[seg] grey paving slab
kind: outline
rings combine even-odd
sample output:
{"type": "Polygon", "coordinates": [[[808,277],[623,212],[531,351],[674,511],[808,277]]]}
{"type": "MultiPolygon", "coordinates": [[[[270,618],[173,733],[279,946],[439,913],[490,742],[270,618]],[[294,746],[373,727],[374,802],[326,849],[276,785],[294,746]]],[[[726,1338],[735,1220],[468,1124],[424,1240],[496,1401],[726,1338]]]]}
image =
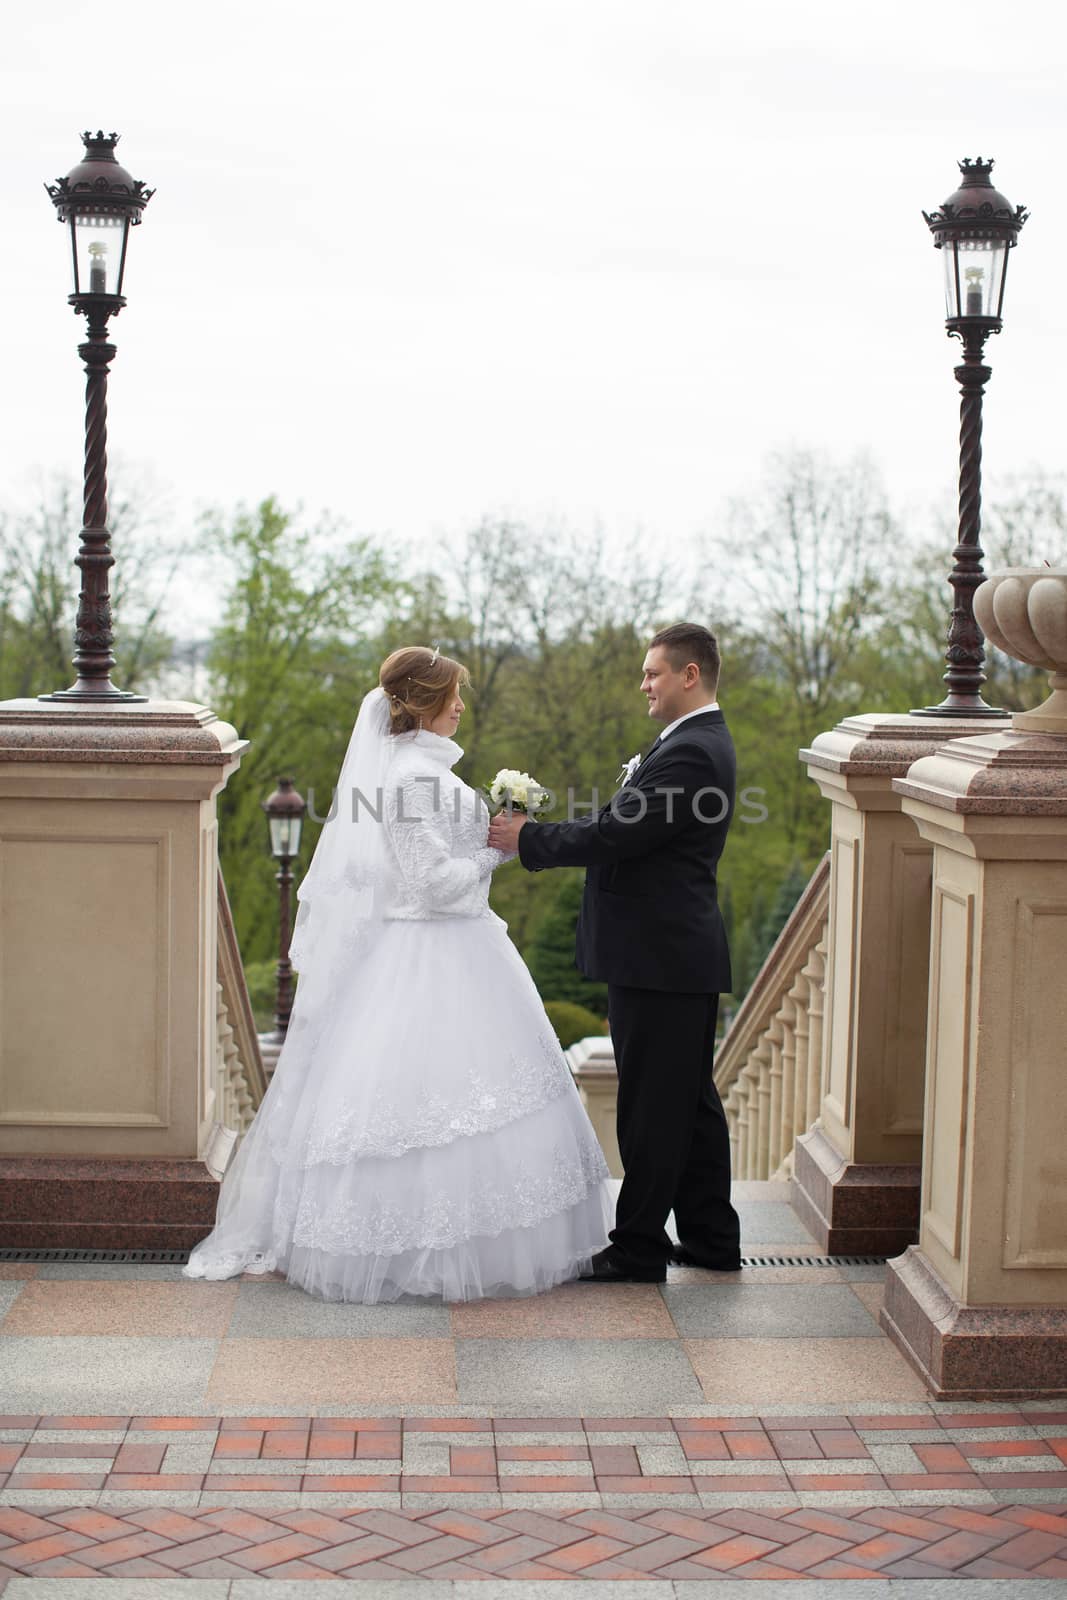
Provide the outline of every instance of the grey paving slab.
{"type": "MultiPolygon", "coordinates": [[[[409,1426],[405,1420],[404,1439],[405,1460],[409,1448],[424,1448],[435,1445],[440,1447],[453,1445],[486,1447],[501,1441],[493,1432],[470,1431],[419,1430],[417,1426],[409,1426]]],[[[521,1442],[535,1442],[523,1434],[521,1442]]],[[[576,1435],[577,1440],[581,1442],[583,1435],[576,1435]]]]}
{"type": "Polygon", "coordinates": [[[886,1267],[884,1263],[873,1265],[851,1265],[841,1264],[837,1269],[845,1280],[849,1282],[884,1282],[886,1277],[886,1267]]]}
{"type": "MultiPolygon", "coordinates": [[[[179,1593],[183,1600],[228,1600],[231,1588],[229,1579],[67,1578],[14,1578],[3,1592],[6,1600],[176,1600],[179,1593]]],[[[276,1593],[280,1585],[275,1585],[271,1593],[276,1593]]]]}
{"type": "Polygon", "coordinates": [[[182,1414],[188,1406],[202,1407],[202,1400],[221,1342],[216,1339],[69,1335],[65,1336],[10,1336],[3,1339],[3,1376],[0,1391],[0,1410],[11,1413],[81,1414],[85,1415],[182,1414]]]}
{"type": "MultiPolygon", "coordinates": [[[[149,1490],[145,1491],[104,1489],[96,1495],[93,1503],[101,1509],[125,1509],[138,1507],[177,1508],[196,1507],[202,1500],[198,1490],[149,1490]]],[[[53,1491],[54,1503],[63,1497],[63,1491],[53,1491]]],[[[70,1491],[65,1491],[65,1504],[71,1503],[70,1491]]]]}
{"type": "Polygon", "coordinates": [[[849,1509],[869,1507],[873,1504],[894,1509],[897,1505],[897,1496],[895,1492],[877,1488],[839,1491],[817,1491],[805,1489],[801,1479],[796,1479],[795,1485],[801,1507],[812,1509],[820,1509],[832,1511],[835,1507],[849,1509]]]}
{"type": "MultiPolygon", "coordinates": [[[[856,1431],[873,1455],[875,1446],[911,1445],[917,1443],[940,1443],[944,1442],[936,1430],[921,1428],[899,1428],[871,1429],[861,1428],[856,1431]]],[[[924,1470],[920,1467],[910,1466],[907,1470],[924,1470]]]]}
{"type": "Polygon", "coordinates": [[[487,1581],[457,1580],[455,1584],[455,1600],[580,1600],[650,1600],[674,1600],[674,1587],[670,1581],[662,1579],[634,1580],[572,1579],[562,1578],[558,1580],[519,1580],[493,1579],[487,1581]]]}
{"type": "MultiPolygon", "coordinates": [[[[612,1510],[631,1509],[638,1509],[646,1511],[653,1509],[649,1501],[654,1498],[648,1494],[639,1494],[608,1492],[601,1492],[601,1503],[603,1508],[612,1510]]],[[[701,1510],[701,1497],[696,1494],[673,1493],[668,1497],[663,1497],[664,1501],[669,1500],[669,1509],[674,1511],[701,1510]]],[[[750,1497],[746,1496],[745,1504],[748,1505],[750,1497]]]]}
{"type": "MultiPolygon", "coordinates": [[[[431,1436],[422,1434],[420,1443],[409,1443],[409,1436],[405,1435],[403,1446],[402,1467],[405,1472],[434,1475],[448,1475],[450,1471],[450,1446],[444,1443],[429,1442],[431,1436]]],[[[393,1471],[398,1470],[396,1462],[383,1464],[393,1471]]],[[[360,1470],[369,1463],[360,1461],[360,1470]]]]}
{"type": "Polygon", "coordinates": [[[19,1490],[5,1487],[2,1492],[2,1503],[6,1506],[12,1506],[30,1509],[61,1509],[75,1502],[80,1506],[95,1507],[100,1499],[98,1491],[70,1490],[62,1491],[53,1489],[43,1490],[19,1490]]]}
{"type": "MultiPolygon", "coordinates": [[[[48,1429],[38,1428],[32,1435],[35,1444],[53,1443],[121,1443],[127,1439],[127,1429],[48,1429]]],[[[159,1443],[158,1433],[152,1433],[151,1438],[146,1442],[159,1443]]]]}
{"type": "Polygon", "coordinates": [[[815,1250],[816,1242],[788,1204],[769,1202],[747,1203],[743,1201],[736,1206],[741,1220],[741,1254],[753,1253],[752,1246],[770,1244],[799,1244],[815,1250]]]}
{"type": "Polygon", "coordinates": [[[997,1504],[1037,1504],[1042,1506],[1067,1504],[1067,1489],[1046,1486],[1031,1486],[1015,1488],[1008,1486],[995,1486],[990,1491],[997,1504]]]}
{"type": "MultiPolygon", "coordinates": [[[[652,1444],[638,1443],[636,1449],[642,1472],[647,1475],[689,1475],[690,1464],[680,1445],[659,1442],[652,1444]]],[[[623,1436],[619,1442],[631,1442],[631,1437],[623,1436]]]]}
{"type": "MultiPolygon", "coordinates": [[[[608,1505],[608,1496],[592,1490],[581,1490],[556,1493],[548,1492],[541,1493],[524,1491],[520,1493],[502,1492],[499,1500],[504,1508],[525,1510],[542,1509],[564,1511],[575,1509],[597,1509],[608,1505]]],[[[465,1505],[472,1497],[465,1494],[462,1498],[465,1505]]],[[[683,1496],[671,1496],[672,1504],[683,1496]]],[[[643,1501],[647,1506],[652,1497],[646,1496],[643,1501]]],[[[455,1509],[455,1501],[451,1505],[455,1509]]]]}
{"type": "MultiPolygon", "coordinates": [[[[925,1470],[911,1443],[905,1440],[882,1443],[868,1442],[868,1448],[872,1460],[883,1473],[896,1474],[920,1474],[925,1470]]],[[[916,1442],[920,1442],[918,1434],[910,1435],[916,1442]]]]}
{"type": "MultiPolygon", "coordinates": [[[[165,1473],[182,1473],[206,1472],[211,1465],[217,1435],[212,1434],[184,1434],[178,1438],[171,1437],[166,1444],[164,1460],[161,1470],[165,1473]]],[[[158,1445],[160,1436],[156,1433],[152,1442],[158,1445]]]]}
{"type": "Polygon", "coordinates": [[[300,1337],[312,1338],[431,1337],[452,1337],[449,1310],[443,1305],[419,1303],[371,1306],[322,1301],[285,1284],[241,1281],[229,1331],[230,1337],[273,1338],[300,1337]]]}
{"type": "MultiPolygon", "coordinates": [[[[879,1503],[895,1503],[902,1507],[914,1505],[955,1505],[965,1507],[987,1507],[997,1504],[995,1492],[981,1489],[920,1489],[898,1489],[892,1492],[892,1500],[885,1490],[879,1492],[879,1503]]],[[[1026,1498],[1016,1491],[1007,1495],[1005,1503],[1013,1503],[1026,1498]]],[[[1040,1501],[1043,1505],[1049,1497],[1043,1490],[1040,1501]]]]}
{"type": "Polygon", "coordinates": [[[733,1338],[860,1337],[885,1338],[876,1322],[848,1285],[831,1283],[822,1288],[816,1285],[773,1285],[665,1286],[661,1291],[681,1336],[697,1338],[733,1338]]]}
{"type": "Polygon", "coordinates": [[[181,1264],[144,1263],[73,1262],[62,1263],[41,1263],[37,1269],[37,1278],[55,1281],[68,1280],[123,1281],[183,1281],[181,1264]]]}
{"type": "MultiPolygon", "coordinates": [[[[789,1509],[799,1509],[801,1504],[799,1496],[792,1492],[775,1491],[771,1492],[745,1493],[741,1501],[736,1490],[726,1492],[700,1489],[699,1498],[701,1506],[707,1510],[737,1509],[740,1503],[745,1508],[775,1507],[789,1509]]],[[[675,1501],[684,1497],[670,1496],[672,1509],[675,1501]]]]}
{"type": "MultiPolygon", "coordinates": [[[[588,1437],[584,1431],[559,1431],[545,1430],[525,1432],[512,1432],[501,1430],[495,1434],[495,1444],[510,1446],[573,1445],[581,1446],[588,1442],[616,1444],[621,1441],[614,1432],[589,1432],[588,1437]]],[[[631,1442],[633,1436],[627,1435],[623,1442],[631,1442]]]]}
{"type": "MultiPolygon", "coordinates": [[[[943,1419],[942,1424],[943,1430],[953,1442],[1008,1441],[1019,1439],[1028,1439],[1039,1440],[1042,1432],[1035,1427],[1025,1426],[998,1428],[978,1428],[956,1427],[951,1425],[951,1419],[943,1419]]],[[[1059,1429],[1047,1427],[1044,1431],[1047,1436],[1057,1437],[1063,1434],[1064,1430],[1062,1424],[1059,1429]]]]}
{"type": "Polygon", "coordinates": [[[592,1480],[593,1470],[591,1461],[553,1461],[520,1460],[498,1462],[498,1474],[503,1485],[509,1477],[550,1477],[559,1476],[564,1468],[568,1477],[583,1477],[592,1480]]]}
{"type": "MultiPolygon", "coordinates": [[[[490,1492],[464,1493],[460,1495],[437,1495],[419,1492],[406,1492],[401,1497],[403,1509],[416,1511],[498,1509],[505,1503],[500,1493],[490,1492]]],[[[347,1504],[351,1507],[354,1497],[350,1494],[347,1498],[347,1504]]],[[[365,1497],[359,1496],[359,1505],[363,1505],[365,1497]]]]}
{"type": "MultiPolygon", "coordinates": [[[[1037,1600],[1043,1596],[1063,1600],[1065,1589],[1062,1579],[1032,1577],[1021,1581],[1014,1579],[975,1579],[959,1580],[947,1588],[943,1580],[929,1579],[892,1579],[888,1585],[892,1594],[905,1596],[907,1600],[949,1600],[953,1594],[984,1597],[984,1600],[1037,1600]]],[[[839,1600],[839,1584],[832,1591],[835,1600],[839,1600]]],[[[869,1586],[865,1583],[860,1586],[865,1589],[869,1586]]]]}
{"type": "Polygon", "coordinates": [[[720,1460],[711,1459],[689,1461],[684,1471],[695,1478],[723,1476],[731,1477],[742,1476],[781,1476],[784,1485],[788,1486],[784,1468],[778,1461],[771,1459],[732,1459],[720,1460]]]}
{"type": "MultiPolygon", "coordinates": [[[[385,1600],[455,1600],[456,1585],[452,1581],[399,1578],[395,1580],[333,1580],[327,1592],[332,1600],[369,1600],[379,1595],[385,1600]]],[[[308,1600],[319,1592],[316,1580],[254,1579],[233,1579],[230,1584],[227,1600],[308,1600]]],[[[169,1591],[176,1600],[186,1595],[187,1587],[183,1582],[180,1589],[169,1591]]],[[[510,1600],[522,1600],[522,1596],[513,1593],[510,1600]]],[[[478,1591],[484,1590],[485,1585],[477,1584],[478,1591]]],[[[511,1584],[512,1591],[523,1586],[511,1584]]]]}
{"type": "MultiPolygon", "coordinates": [[[[798,1600],[797,1593],[798,1584],[792,1580],[755,1580],[725,1579],[719,1581],[677,1580],[674,1585],[675,1600],[798,1600]]],[[[876,1576],[869,1580],[823,1580],[806,1578],[798,1585],[805,1600],[868,1600],[873,1596],[886,1596],[894,1587],[891,1581],[876,1576]]],[[[942,1591],[941,1600],[949,1600],[954,1590],[942,1591]]]]}
{"type": "Polygon", "coordinates": [[[455,1347],[459,1397],[491,1405],[516,1405],[524,1415],[526,1405],[551,1404],[557,1409],[572,1408],[575,1414],[600,1407],[620,1415],[639,1407],[641,1414],[659,1414],[672,1403],[700,1403],[704,1394],[681,1343],[673,1340],[639,1339],[540,1340],[460,1339],[455,1347]]]}
{"type": "Polygon", "coordinates": [[[0,1282],[0,1321],[4,1317],[12,1305],[24,1288],[24,1280],[13,1281],[5,1280],[0,1282]]]}

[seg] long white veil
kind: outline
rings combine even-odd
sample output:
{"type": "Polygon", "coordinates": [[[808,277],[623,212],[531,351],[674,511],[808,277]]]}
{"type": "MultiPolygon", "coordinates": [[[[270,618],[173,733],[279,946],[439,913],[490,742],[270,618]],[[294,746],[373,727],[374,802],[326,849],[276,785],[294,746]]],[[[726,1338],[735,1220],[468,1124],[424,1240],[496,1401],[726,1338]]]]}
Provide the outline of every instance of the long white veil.
{"type": "Polygon", "coordinates": [[[306,992],[310,984],[317,990],[326,982],[339,956],[350,957],[381,919],[395,870],[385,841],[384,798],[395,741],[389,730],[389,706],[386,694],[379,686],[365,696],[352,732],[331,805],[310,864],[297,891],[298,909],[288,954],[306,992]]]}

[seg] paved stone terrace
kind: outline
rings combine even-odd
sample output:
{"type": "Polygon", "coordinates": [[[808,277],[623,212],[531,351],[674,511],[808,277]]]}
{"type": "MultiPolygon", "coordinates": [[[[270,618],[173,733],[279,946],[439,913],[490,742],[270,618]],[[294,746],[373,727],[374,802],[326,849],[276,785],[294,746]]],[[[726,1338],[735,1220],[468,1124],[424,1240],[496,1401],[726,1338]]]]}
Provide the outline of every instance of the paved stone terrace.
{"type": "Polygon", "coordinates": [[[307,1580],[331,1580],[334,1594],[492,1598],[495,1583],[512,1597],[567,1594],[728,1599],[755,1578],[767,1600],[798,1579],[845,1600],[860,1581],[919,1597],[946,1579],[967,1580],[966,1594],[1067,1593],[1067,1401],[1015,1405],[935,1404],[877,1324],[883,1268],[803,1265],[817,1250],[788,1205],[788,1185],[737,1185],[746,1254],[799,1256],[801,1264],[715,1275],[672,1269],[666,1286],[567,1286],[542,1297],[450,1307],[418,1303],[384,1307],[323,1305],[275,1279],[193,1284],[166,1266],[72,1264],[0,1266],[0,1585],[5,1600],[165,1596],[176,1578],[192,1600],[305,1594],[307,1580]]]}

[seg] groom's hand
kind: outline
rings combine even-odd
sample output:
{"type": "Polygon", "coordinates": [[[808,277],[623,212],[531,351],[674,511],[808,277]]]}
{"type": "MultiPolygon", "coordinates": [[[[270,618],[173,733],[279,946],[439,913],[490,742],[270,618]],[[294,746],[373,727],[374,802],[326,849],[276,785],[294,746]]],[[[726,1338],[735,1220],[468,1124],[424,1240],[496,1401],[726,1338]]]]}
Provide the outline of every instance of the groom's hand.
{"type": "Polygon", "coordinates": [[[487,844],[508,854],[517,854],[519,835],[529,820],[524,813],[516,811],[510,815],[506,812],[502,812],[491,818],[487,844]]]}

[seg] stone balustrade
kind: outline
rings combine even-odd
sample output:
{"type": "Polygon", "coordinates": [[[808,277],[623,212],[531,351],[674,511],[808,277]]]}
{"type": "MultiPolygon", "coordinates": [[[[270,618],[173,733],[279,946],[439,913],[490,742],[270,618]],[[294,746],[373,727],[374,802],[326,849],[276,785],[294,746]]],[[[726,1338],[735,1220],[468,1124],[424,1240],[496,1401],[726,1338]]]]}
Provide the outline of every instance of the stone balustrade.
{"type": "Polygon", "coordinates": [[[822,1042],[829,891],[829,855],[820,863],[743,1001],[717,1053],[715,1079],[729,1123],[733,1176],[739,1180],[791,1177],[795,1140],[815,1122],[821,1101],[822,1042]]]}
{"type": "Polygon", "coordinates": [[[216,980],[215,1123],[204,1159],[211,1174],[220,1178],[254,1116],[266,1090],[267,1079],[237,943],[232,914],[221,870],[218,879],[217,975],[216,980]]]}

